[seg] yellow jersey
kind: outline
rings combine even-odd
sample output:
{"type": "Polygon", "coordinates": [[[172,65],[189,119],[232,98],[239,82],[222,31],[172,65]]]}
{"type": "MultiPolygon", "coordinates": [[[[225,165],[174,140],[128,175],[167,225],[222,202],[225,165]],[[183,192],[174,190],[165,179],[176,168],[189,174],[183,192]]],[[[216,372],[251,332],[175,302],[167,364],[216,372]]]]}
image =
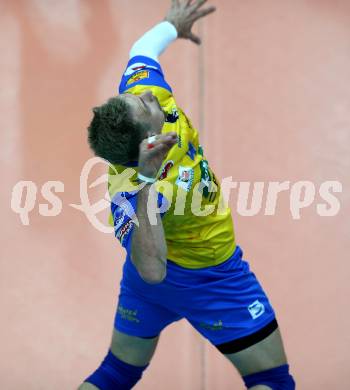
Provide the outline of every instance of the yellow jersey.
{"type": "MultiPolygon", "coordinates": [[[[158,204],[163,224],[168,252],[167,258],[183,267],[192,269],[212,266],[222,263],[232,255],[236,247],[233,226],[230,209],[223,198],[219,182],[209,166],[199,142],[198,131],[192,126],[191,122],[185,114],[177,105],[170,87],[165,81],[160,64],[152,59],[144,56],[138,56],[131,59],[123,76],[119,89],[120,93],[129,93],[138,95],[149,89],[156,96],[162,108],[167,114],[166,120],[162,129],[162,134],[174,130],[178,136],[178,141],[169,151],[159,169],[155,186],[158,193],[158,204]]],[[[124,165],[115,165],[109,169],[109,191],[111,199],[112,212],[110,218],[110,222],[115,228],[115,234],[125,248],[129,251],[131,241],[137,202],[137,162],[124,165]]]]}

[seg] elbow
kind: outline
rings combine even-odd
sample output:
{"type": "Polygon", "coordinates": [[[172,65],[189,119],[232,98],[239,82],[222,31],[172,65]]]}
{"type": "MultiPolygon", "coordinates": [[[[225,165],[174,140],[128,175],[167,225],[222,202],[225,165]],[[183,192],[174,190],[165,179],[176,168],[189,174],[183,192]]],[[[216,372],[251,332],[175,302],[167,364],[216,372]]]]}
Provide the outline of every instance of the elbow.
{"type": "Polygon", "coordinates": [[[131,259],[140,276],[142,280],[149,284],[158,284],[162,282],[166,277],[166,260],[160,259],[155,262],[153,257],[152,261],[148,261],[144,263],[139,262],[131,255],[131,259]]]}
{"type": "MultiPolygon", "coordinates": [[[[146,283],[151,284],[158,284],[162,282],[163,282],[166,277],[167,269],[166,265],[168,260],[164,259],[158,259],[154,264],[153,262],[153,266],[146,267],[138,270],[141,277],[146,283]]],[[[148,264],[152,264],[152,263],[149,262],[148,264]]]]}
{"type": "Polygon", "coordinates": [[[140,276],[146,283],[154,285],[159,284],[163,282],[166,276],[166,271],[162,272],[142,272],[144,273],[139,272],[140,276]]]}

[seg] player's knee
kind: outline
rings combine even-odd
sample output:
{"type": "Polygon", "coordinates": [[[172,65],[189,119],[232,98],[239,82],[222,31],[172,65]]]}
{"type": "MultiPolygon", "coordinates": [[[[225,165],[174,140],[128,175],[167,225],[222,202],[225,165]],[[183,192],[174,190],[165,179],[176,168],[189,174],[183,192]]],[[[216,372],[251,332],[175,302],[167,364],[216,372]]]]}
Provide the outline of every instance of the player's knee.
{"type": "Polygon", "coordinates": [[[267,370],[245,376],[244,375],[243,379],[248,390],[258,388],[259,385],[264,386],[273,390],[295,390],[295,382],[293,378],[289,372],[289,366],[286,364],[284,365],[267,370]]]}
{"type": "Polygon", "coordinates": [[[96,388],[100,390],[112,390],[116,389],[121,390],[130,390],[141,378],[144,370],[147,368],[148,364],[144,366],[133,366],[118,359],[110,350],[99,368],[90,376],[85,380],[84,384],[90,384],[96,387],[89,387],[92,389],[96,388]]]}

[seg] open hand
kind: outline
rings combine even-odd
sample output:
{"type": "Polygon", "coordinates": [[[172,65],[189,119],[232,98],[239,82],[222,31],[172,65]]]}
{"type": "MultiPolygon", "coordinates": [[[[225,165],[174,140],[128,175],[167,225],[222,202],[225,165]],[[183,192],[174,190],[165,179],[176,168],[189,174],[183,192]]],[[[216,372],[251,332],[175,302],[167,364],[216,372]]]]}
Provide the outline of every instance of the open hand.
{"type": "Polygon", "coordinates": [[[193,34],[191,30],[193,25],[196,21],[213,12],[217,9],[213,6],[208,7],[204,8],[200,8],[206,3],[207,0],[172,0],[171,7],[165,19],[174,25],[178,33],[178,37],[181,38],[188,39],[197,44],[200,44],[201,42],[200,38],[194,34],[193,34]]]}

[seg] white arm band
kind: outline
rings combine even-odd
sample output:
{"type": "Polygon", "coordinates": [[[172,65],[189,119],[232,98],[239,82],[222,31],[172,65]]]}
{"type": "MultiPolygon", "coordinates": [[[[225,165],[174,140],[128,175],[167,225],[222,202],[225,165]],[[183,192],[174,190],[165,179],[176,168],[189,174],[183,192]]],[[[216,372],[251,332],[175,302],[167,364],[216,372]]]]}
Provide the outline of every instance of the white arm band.
{"type": "Polygon", "coordinates": [[[158,58],[161,53],[177,38],[177,31],[173,24],[167,21],[163,21],[144,34],[139,40],[137,40],[131,49],[129,54],[130,58],[139,55],[146,56],[151,58],[158,62],[158,58]]]}
{"type": "Polygon", "coordinates": [[[157,180],[157,178],[153,178],[147,177],[139,173],[137,175],[138,179],[144,182],[152,184],[156,182],[157,180]]]}

